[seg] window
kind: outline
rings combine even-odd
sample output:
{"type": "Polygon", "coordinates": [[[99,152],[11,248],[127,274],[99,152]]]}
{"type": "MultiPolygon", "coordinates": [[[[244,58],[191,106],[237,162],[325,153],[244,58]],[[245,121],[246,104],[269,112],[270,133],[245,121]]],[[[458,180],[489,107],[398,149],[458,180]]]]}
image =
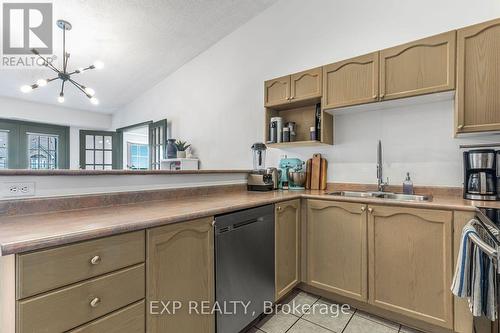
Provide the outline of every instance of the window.
{"type": "Polygon", "coordinates": [[[69,167],[69,127],[46,124],[0,119],[0,169],[64,169],[69,167]]]}
{"type": "Polygon", "coordinates": [[[0,132],[0,169],[7,169],[8,167],[8,136],[9,132],[4,130],[0,132]]]}
{"type": "Polygon", "coordinates": [[[128,159],[127,168],[134,170],[147,170],[149,167],[149,144],[141,144],[137,143],[127,142],[127,146],[128,154],[127,152],[128,159]]]}
{"type": "Polygon", "coordinates": [[[42,134],[28,133],[28,151],[29,169],[57,169],[58,152],[57,154],[58,142],[58,136],[42,134]]]}
{"type": "Polygon", "coordinates": [[[80,130],[80,165],[81,169],[94,170],[107,170],[116,169],[117,157],[117,151],[115,147],[118,143],[116,132],[100,131],[94,131],[80,130]]]}

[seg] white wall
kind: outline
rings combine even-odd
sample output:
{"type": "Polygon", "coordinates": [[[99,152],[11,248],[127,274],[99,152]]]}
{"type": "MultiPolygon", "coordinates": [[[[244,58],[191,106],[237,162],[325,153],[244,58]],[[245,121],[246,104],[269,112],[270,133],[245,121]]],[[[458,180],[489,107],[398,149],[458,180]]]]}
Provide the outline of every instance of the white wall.
{"type": "Polygon", "coordinates": [[[106,114],[79,110],[51,105],[18,100],[10,98],[0,97],[0,118],[20,120],[67,126],[70,126],[70,169],[79,169],[79,129],[85,129],[107,130],[111,128],[111,114],[106,114]]]}
{"type": "MultiPolygon", "coordinates": [[[[264,138],[263,80],[318,66],[487,20],[500,17],[500,2],[496,0],[428,0],[412,1],[390,0],[369,1],[363,0],[281,0],[184,66],[119,112],[113,119],[113,126],[118,127],[147,120],[166,118],[172,123],[172,136],[191,141],[202,161],[202,168],[249,168],[251,164],[250,145],[264,138]]],[[[385,150],[385,172],[395,184],[401,182],[406,171],[413,173],[415,184],[460,186],[461,182],[461,156],[458,147],[459,142],[479,142],[476,138],[459,140],[452,138],[453,102],[437,102],[432,104],[370,113],[338,116],[335,126],[337,145],[328,148],[273,150],[269,160],[276,163],[282,154],[297,155],[305,158],[318,151],[326,155],[330,163],[328,181],[375,182],[375,149],[378,138],[383,139],[385,150]]],[[[496,137],[488,136],[480,140],[495,141],[496,137]]]]}

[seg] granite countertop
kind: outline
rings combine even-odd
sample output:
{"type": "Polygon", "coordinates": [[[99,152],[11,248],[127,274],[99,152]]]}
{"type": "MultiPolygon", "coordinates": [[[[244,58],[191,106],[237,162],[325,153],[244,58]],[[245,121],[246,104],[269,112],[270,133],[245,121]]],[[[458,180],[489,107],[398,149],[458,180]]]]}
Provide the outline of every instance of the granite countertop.
{"type": "Polygon", "coordinates": [[[350,198],[329,195],[322,191],[291,191],[257,192],[238,191],[234,192],[191,196],[166,200],[150,201],[123,205],[55,212],[40,214],[6,216],[0,217],[0,255],[7,255],[40,249],[106,236],[178,222],[225,213],[257,206],[279,202],[292,199],[304,198],[402,206],[421,208],[455,210],[474,211],[476,206],[500,208],[500,202],[467,201],[457,196],[435,196],[431,202],[407,202],[373,198],[350,198]]]}

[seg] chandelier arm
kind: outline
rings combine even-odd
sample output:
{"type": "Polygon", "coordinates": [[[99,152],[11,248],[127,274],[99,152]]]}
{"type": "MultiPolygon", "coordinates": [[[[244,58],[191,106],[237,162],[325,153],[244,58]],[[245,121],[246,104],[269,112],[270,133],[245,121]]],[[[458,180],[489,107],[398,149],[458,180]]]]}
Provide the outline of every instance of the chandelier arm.
{"type": "Polygon", "coordinates": [[[90,66],[78,70],[74,70],[73,72],[68,73],[68,75],[80,74],[81,73],[88,70],[95,69],[95,66],[94,65],[90,65],[90,66]]]}
{"type": "Polygon", "coordinates": [[[45,65],[55,71],[59,73],[60,71],[45,58],[34,48],[30,50],[32,51],[31,52],[43,60],[45,65]]]}
{"type": "Polygon", "coordinates": [[[48,61],[48,60],[44,58],[44,57],[39,54],[36,55],[43,60],[46,65],[46,67],[50,68],[50,69],[59,74],[61,72],[58,69],[49,62],[48,61]]]}
{"type": "Polygon", "coordinates": [[[71,79],[67,79],[76,87],[89,98],[93,97],[91,96],[86,92],[85,91],[81,86],[80,84],[75,81],[71,79]]]}
{"type": "Polygon", "coordinates": [[[61,90],[60,95],[64,95],[64,91],[65,83],[67,81],[63,80],[61,86],[61,90]]]}

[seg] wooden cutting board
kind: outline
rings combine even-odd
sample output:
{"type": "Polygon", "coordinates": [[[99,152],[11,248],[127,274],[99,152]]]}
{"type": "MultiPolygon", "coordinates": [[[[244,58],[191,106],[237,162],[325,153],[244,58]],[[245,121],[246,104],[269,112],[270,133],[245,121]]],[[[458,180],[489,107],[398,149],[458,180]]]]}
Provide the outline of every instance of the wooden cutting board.
{"type": "Polygon", "coordinates": [[[306,163],[306,180],[305,187],[306,189],[310,189],[311,185],[311,179],[312,159],[308,159],[306,163]]]}
{"type": "Polygon", "coordinates": [[[310,188],[313,190],[319,190],[320,188],[320,183],[321,163],[321,154],[314,154],[312,159],[311,176],[311,184],[310,188]]]}
{"type": "Polygon", "coordinates": [[[320,173],[320,190],[326,190],[327,188],[327,164],[328,164],[326,159],[322,158],[321,160],[320,173]]]}

